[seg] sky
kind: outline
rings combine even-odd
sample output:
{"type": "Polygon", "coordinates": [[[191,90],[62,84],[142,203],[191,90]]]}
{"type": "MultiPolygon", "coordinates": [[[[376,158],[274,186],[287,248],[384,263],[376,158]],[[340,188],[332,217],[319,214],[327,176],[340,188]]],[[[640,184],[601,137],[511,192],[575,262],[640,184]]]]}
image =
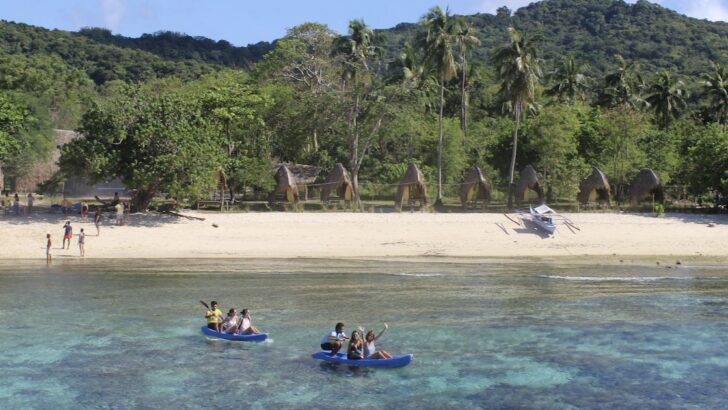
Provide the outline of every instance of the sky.
{"type": "MultiPolygon", "coordinates": [[[[203,36],[217,40],[224,39],[238,46],[264,41],[271,41],[285,35],[287,29],[307,21],[324,23],[339,33],[345,33],[349,19],[361,18],[373,28],[389,28],[401,22],[415,22],[434,5],[448,6],[454,14],[494,13],[497,8],[504,5],[513,10],[529,4],[530,0],[282,0],[0,0],[0,19],[51,28],[74,31],[84,27],[106,27],[114,33],[133,37],[162,30],[181,32],[195,36],[203,36]]],[[[654,0],[653,2],[693,17],[715,21],[728,21],[728,0],[654,0]]],[[[632,4],[636,0],[626,0],[632,4]]]]}

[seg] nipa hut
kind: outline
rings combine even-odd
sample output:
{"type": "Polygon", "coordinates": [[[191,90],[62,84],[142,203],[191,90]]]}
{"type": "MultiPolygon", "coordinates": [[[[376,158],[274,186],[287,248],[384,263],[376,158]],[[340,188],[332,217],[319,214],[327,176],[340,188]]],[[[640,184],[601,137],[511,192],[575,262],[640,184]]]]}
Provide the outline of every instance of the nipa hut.
{"type": "Polygon", "coordinates": [[[285,165],[292,174],[300,196],[304,200],[308,200],[308,190],[309,186],[313,185],[321,171],[321,168],[317,166],[291,163],[273,162],[273,170],[277,172],[281,165],[285,165]]]}
{"type": "Polygon", "coordinates": [[[299,192],[295,177],[286,164],[283,164],[278,167],[275,177],[277,184],[276,188],[271,194],[270,202],[273,202],[279,195],[283,197],[283,201],[288,202],[299,202],[299,192]]]}
{"type": "Polygon", "coordinates": [[[337,199],[342,199],[347,202],[353,201],[354,193],[353,187],[349,172],[346,169],[341,163],[337,163],[332,171],[328,175],[322,187],[321,194],[321,202],[328,202],[331,198],[332,191],[336,193],[337,199]]]}
{"type": "Polygon", "coordinates": [[[658,201],[662,201],[662,186],[658,177],[652,169],[642,169],[633,180],[629,190],[629,196],[631,204],[636,204],[645,199],[654,199],[658,201]]]}
{"type": "Polygon", "coordinates": [[[539,203],[544,203],[544,192],[539,180],[538,175],[534,168],[530,165],[527,165],[521,173],[515,193],[516,202],[519,203],[526,201],[526,195],[528,190],[531,190],[537,193],[539,203]]]}
{"type": "Polygon", "coordinates": [[[410,206],[414,206],[414,203],[419,200],[422,207],[427,206],[428,202],[425,179],[422,173],[415,164],[410,164],[398,186],[395,198],[395,205],[398,207],[402,207],[405,203],[410,206]]]}
{"type": "Polygon", "coordinates": [[[469,203],[474,208],[476,208],[478,201],[482,201],[483,208],[491,200],[491,188],[485,179],[480,168],[478,167],[472,167],[467,172],[461,187],[460,196],[462,207],[466,208],[469,203]]]}
{"type": "Polygon", "coordinates": [[[605,175],[597,168],[593,167],[591,175],[582,181],[580,185],[580,190],[577,195],[577,199],[580,204],[586,204],[590,202],[606,202],[608,205],[610,201],[610,193],[611,191],[609,183],[605,175]]]}

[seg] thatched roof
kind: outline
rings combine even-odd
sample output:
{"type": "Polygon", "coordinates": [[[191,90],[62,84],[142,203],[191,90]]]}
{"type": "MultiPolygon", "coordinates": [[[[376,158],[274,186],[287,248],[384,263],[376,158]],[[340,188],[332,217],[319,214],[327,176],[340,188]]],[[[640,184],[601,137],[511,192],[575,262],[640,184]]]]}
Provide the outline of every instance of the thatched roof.
{"type": "Polygon", "coordinates": [[[580,190],[577,196],[579,203],[584,204],[588,203],[593,192],[596,192],[598,201],[604,201],[609,202],[611,189],[608,181],[605,175],[597,168],[593,167],[591,175],[583,180],[580,185],[580,190]]]}
{"type": "Polygon", "coordinates": [[[662,186],[658,177],[652,169],[642,169],[633,180],[629,190],[630,203],[636,204],[645,199],[650,198],[650,200],[654,194],[656,200],[660,201],[662,198],[662,186]]]}
{"type": "Polygon", "coordinates": [[[407,169],[398,186],[395,198],[395,205],[401,207],[404,200],[421,200],[423,206],[427,206],[428,202],[425,179],[422,173],[413,162],[407,169]]]}
{"type": "Polygon", "coordinates": [[[301,185],[309,185],[314,183],[321,171],[321,167],[311,165],[277,162],[273,162],[272,166],[275,171],[281,167],[279,166],[285,165],[295,178],[296,184],[301,185]]]}
{"type": "Polygon", "coordinates": [[[279,166],[275,176],[277,185],[271,196],[279,194],[283,194],[287,197],[287,201],[291,201],[290,195],[293,201],[297,202],[299,195],[298,189],[295,177],[288,167],[284,164],[279,166]]]}
{"type": "Polygon", "coordinates": [[[544,192],[539,180],[538,175],[534,168],[530,165],[527,165],[521,173],[516,189],[516,193],[515,197],[517,202],[520,203],[524,201],[528,189],[535,191],[537,193],[539,202],[543,204],[544,198],[544,192]]]}
{"type": "Polygon", "coordinates": [[[482,200],[485,202],[489,202],[491,198],[491,187],[485,179],[480,168],[478,167],[471,167],[466,174],[463,183],[461,184],[460,197],[462,206],[466,207],[468,200],[482,200]]]}
{"type": "Polygon", "coordinates": [[[332,171],[328,175],[322,187],[321,194],[321,201],[328,201],[332,191],[335,191],[339,198],[346,198],[348,189],[352,195],[353,193],[353,187],[349,172],[346,169],[341,163],[337,163],[332,171]]]}

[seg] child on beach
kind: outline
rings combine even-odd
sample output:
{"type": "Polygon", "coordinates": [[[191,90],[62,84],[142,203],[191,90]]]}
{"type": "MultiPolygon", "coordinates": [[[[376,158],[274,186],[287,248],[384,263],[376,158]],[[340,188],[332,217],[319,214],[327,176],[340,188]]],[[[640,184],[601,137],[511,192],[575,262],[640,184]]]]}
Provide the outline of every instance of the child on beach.
{"type": "Polygon", "coordinates": [[[80,255],[81,257],[85,257],[85,235],[83,227],[82,229],[81,227],[78,239],[78,243],[80,251],[80,255]]]}
{"type": "Polygon", "coordinates": [[[51,236],[48,232],[47,237],[46,253],[47,263],[50,263],[52,258],[51,253],[51,247],[52,243],[51,238],[51,236]]]}

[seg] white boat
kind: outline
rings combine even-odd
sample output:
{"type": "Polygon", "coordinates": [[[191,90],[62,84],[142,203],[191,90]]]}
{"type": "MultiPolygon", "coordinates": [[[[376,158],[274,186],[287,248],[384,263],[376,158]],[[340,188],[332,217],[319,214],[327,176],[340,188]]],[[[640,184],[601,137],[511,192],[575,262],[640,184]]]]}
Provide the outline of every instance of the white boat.
{"type": "Polygon", "coordinates": [[[554,235],[556,228],[554,220],[560,216],[552,209],[546,205],[542,205],[535,208],[529,206],[529,213],[521,213],[521,216],[524,221],[530,221],[539,229],[550,235],[554,235]]]}

